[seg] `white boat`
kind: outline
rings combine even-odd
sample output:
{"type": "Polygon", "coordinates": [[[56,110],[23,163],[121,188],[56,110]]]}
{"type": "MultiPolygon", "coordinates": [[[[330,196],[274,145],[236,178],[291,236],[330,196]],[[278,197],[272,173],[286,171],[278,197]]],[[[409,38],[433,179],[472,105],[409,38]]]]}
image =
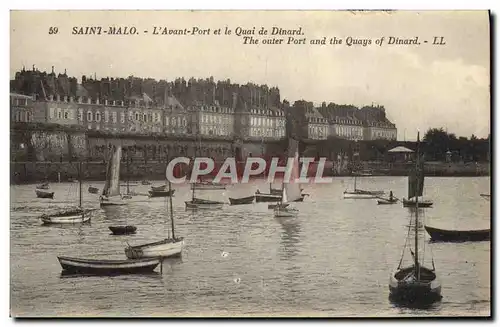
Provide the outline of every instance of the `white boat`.
{"type": "Polygon", "coordinates": [[[226,189],[226,185],[219,183],[215,183],[211,181],[203,181],[199,182],[193,183],[192,187],[196,187],[197,189],[210,190],[222,190],[226,189]]]}
{"type": "Polygon", "coordinates": [[[290,137],[289,146],[289,156],[293,156],[294,159],[290,174],[290,179],[287,183],[283,182],[282,191],[282,198],[280,202],[273,209],[275,217],[298,217],[299,211],[292,207],[288,206],[289,202],[293,202],[297,200],[302,198],[301,189],[299,184],[295,182],[299,175],[299,169],[298,165],[299,161],[298,148],[298,142],[290,137]]]}
{"type": "MultiPolygon", "coordinates": [[[[412,258],[412,264],[406,267],[402,267],[404,252],[401,258],[396,272],[391,275],[389,283],[390,297],[391,301],[406,305],[417,306],[422,304],[426,305],[440,300],[442,298],[441,293],[441,285],[437,277],[433,257],[432,260],[432,269],[428,268],[424,266],[423,257],[421,263],[419,249],[419,199],[422,195],[423,191],[423,165],[419,150],[419,134],[417,137],[417,157],[415,170],[410,173],[409,178],[409,198],[415,198],[416,205],[414,226],[410,222],[407,234],[409,238],[413,237],[414,249],[410,250],[412,258]],[[411,227],[415,227],[413,231],[415,235],[410,235],[411,227]]],[[[410,243],[408,238],[404,248],[410,243]]]]}
{"type": "MultiPolygon", "coordinates": [[[[125,249],[125,253],[128,259],[133,259],[148,258],[155,257],[159,257],[163,258],[181,256],[184,243],[183,237],[177,238],[175,235],[175,230],[173,210],[172,201],[172,197],[169,197],[169,201],[170,213],[172,236],[171,238],[167,236],[167,238],[159,241],[140,245],[136,246],[129,246],[125,249]]],[[[171,184],[169,180],[169,191],[171,191],[171,184]]]]}
{"type": "Polygon", "coordinates": [[[118,206],[127,205],[132,196],[128,195],[122,195],[120,192],[120,166],[122,149],[120,144],[119,146],[114,146],[114,150],[111,154],[110,158],[107,163],[106,180],[100,199],[100,207],[114,206],[118,206]]]}
{"type": "Polygon", "coordinates": [[[81,168],[81,163],[79,163],[79,207],[68,208],[58,212],[51,214],[43,214],[40,218],[43,224],[67,224],[84,223],[90,221],[90,217],[89,212],[84,210],[82,207],[82,191],[81,168]]]}
{"type": "Polygon", "coordinates": [[[345,199],[373,199],[381,197],[384,193],[383,191],[373,191],[375,192],[370,191],[360,190],[357,189],[353,191],[344,191],[343,195],[345,199]]]}

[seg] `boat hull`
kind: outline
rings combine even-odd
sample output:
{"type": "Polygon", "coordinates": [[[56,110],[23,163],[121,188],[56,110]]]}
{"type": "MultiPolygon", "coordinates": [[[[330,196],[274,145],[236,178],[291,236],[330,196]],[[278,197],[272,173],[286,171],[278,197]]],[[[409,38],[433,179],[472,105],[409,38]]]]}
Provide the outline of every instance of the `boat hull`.
{"type": "Polygon", "coordinates": [[[160,264],[160,260],[156,258],[152,258],[133,260],[99,260],[75,258],[59,256],[58,259],[63,271],[70,273],[79,273],[103,275],[122,274],[127,274],[151,272],[160,264]]]}
{"type": "Polygon", "coordinates": [[[133,246],[125,248],[125,254],[129,259],[152,258],[159,258],[178,257],[182,255],[182,250],[184,246],[184,242],[183,237],[175,240],[170,239],[166,239],[161,241],[137,246],[133,246]]]}
{"type": "Polygon", "coordinates": [[[108,226],[113,235],[120,235],[135,234],[138,227],[130,225],[125,225],[127,226],[108,226]]]}
{"type": "Polygon", "coordinates": [[[42,223],[47,225],[50,224],[69,224],[84,223],[90,221],[90,217],[89,215],[81,214],[74,214],[76,215],[61,216],[53,217],[47,216],[43,216],[39,219],[43,222],[42,223]]]}
{"type": "Polygon", "coordinates": [[[440,300],[442,298],[441,293],[441,284],[436,278],[435,273],[427,268],[422,267],[420,271],[422,276],[420,280],[412,279],[414,267],[409,267],[400,270],[390,277],[389,288],[391,301],[403,304],[415,305],[422,304],[430,304],[440,300]]]}
{"type": "Polygon", "coordinates": [[[94,194],[98,194],[99,190],[98,188],[93,187],[89,187],[88,190],[89,193],[94,194]]]}
{"type": "MultiPolygon", "coordinates": [[[[431,207],[433,204],[433,202],[428,200],[423,200],[418,202],[418,207],[420,208],[424,208],[431,207]]],[[[403,207],[416,207],[416,202],[413,200],[411,200],[403,199],[403,207]]]]}
{"type": "Polygon", "coordinates": [[[480,241],[486,241],[491,239],[491,233],[490,229],[484,230],[445,230],[432,227],[428,226],[424,226],[433,241],[454,242],[480,241]]]}
{"type": "Polygon", "coordinates": [[[378,205],[388,205],[395,204],[399,201],[395,200],[391,200],[393,201],[389,200],[381,199],[377,201],[378,205]]]}
{"type": "Polygon", "coordinates": [[[276,204],[270,204],[268,205],[268,209],[274,209],[278,207],[278,206],[282,206],[280,207],[285,208],[289,206],[289,204],[287,203],[280,204],[278,203],[276,204]]]}
{"type": "Polygon", "coordinates": [[[185,201],[186,209],[220,209],[223,207],[223,203],[199,203],[191,201],[185,201]]]}
{"type": "Polygon", "coordinates": [[[169,197],[174,195],[175,190],[170,190],[172,191],[149,191],[149,196],[150,198],[161,197],[169,197]]]}
{"type": "Polygon", "coordinates": [[[380,195],[372,194],[361,193],[353,192],[344,192],[343,196],[344,196],[345,199],[374,199],[380,197],[380,195]]]}
{"type": "Polygon", "coordinates": [[[278,202],[282,200],[282,196],[280,195],[278,195],[257,193],[256,192],[255,197],[256,202],[278,202]]]}
{"type": "Polygon", "coordinates": [[[255,196],[248,196],[250,197],[238,198],[229,198],[230,204],[232,205],[236,205],[249,204],[253,203],[255,196]]]}
{"type": "MultiPolygon", "coordinates": [[[[127,199],[125,199],[120,196],[112,196],[114,197],[106,198],[101,198],[100,201],[100,205],[101,207],[116,206],[120,206],[127,205],[128,203],[127,199]]],[[[129,197],[128,195],[128,199],[131,199],[130,195],[129,197]]]]}
{"type": "Polygon", "coordinates": [[[37,198],[48,198],[53,199],[54,195],[54,192],[52,192],[42,191],[37,189],[35,191],[37,198]]]}
{"type": "Polygon", "coordinates": [[[299,212],[299,211],[295,209],[291,209],[284,207],[276,207],[274,210],[274,216],[277,217],[297,217],[299,212]]]}

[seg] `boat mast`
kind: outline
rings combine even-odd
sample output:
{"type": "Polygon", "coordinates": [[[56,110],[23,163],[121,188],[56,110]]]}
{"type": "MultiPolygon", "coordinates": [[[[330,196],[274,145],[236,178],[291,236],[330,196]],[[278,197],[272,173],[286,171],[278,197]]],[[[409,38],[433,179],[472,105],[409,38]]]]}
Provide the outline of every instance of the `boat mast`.
{"type": "Polygon", "coordinates": [[[127,195],[130,194],[129,185],[129,156],[127,152],[126,165],[127,169],[126,176],[127,194],[127,195]]]}
{"type": "Polygon", "coordinates": [[[419,178],[420,174],[419,169],[420,160],[419,145],[419,133],[418,131],[417,138],[417,147],[416,170],[416,195],[415,206],[416,210],[415,219],[415,266],[416,277],[418,281],[420,277],[420,268],[418,260],[418,197],[420,193],[419,186],[419,178]]]}
{"type": "Polygon", "coordinates": [[[171,223],[172,235],[172,239],[175,240],[174,222],[173,212],[173,208],[172,193],[171,183],[172,182],[168,181],[169,189],[169,195],[170,193],[169,199],[170,213],[171,223]]]}
{"type": "Polygon", "coordinates": [[[78,168],[79,186],[79,206],[81,209],[82,205],[82,184],[81,167],[82,165],[80,160],[78,168]]]}

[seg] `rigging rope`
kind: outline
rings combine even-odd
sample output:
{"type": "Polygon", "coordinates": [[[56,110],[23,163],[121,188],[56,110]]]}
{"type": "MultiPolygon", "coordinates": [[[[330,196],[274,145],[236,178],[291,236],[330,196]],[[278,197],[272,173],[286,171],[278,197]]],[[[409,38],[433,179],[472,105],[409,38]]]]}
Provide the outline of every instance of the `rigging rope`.
{"type": "Polygon", "coordinates": [[[405,250],[406,249],[408,240],[410,235],[411,227],[411,223],[413,216],[412,214],[410,218],[410,223],[408,225],[408,229],[407,236],[405,240],[405,245],[404,245],[400,261],[397,269],[399,269],[401,266],[402,261],[404,256],[405,250]]]}

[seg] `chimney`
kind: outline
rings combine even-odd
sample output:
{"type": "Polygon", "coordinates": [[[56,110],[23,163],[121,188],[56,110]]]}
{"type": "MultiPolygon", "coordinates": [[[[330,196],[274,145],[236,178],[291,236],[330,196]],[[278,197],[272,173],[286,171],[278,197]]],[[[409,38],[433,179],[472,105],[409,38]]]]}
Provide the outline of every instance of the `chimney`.
{"type": "Polygon", "coordinates": [[[66,96],[64,96],[64,102],[68,102],[68,97],[66,96]]]}

